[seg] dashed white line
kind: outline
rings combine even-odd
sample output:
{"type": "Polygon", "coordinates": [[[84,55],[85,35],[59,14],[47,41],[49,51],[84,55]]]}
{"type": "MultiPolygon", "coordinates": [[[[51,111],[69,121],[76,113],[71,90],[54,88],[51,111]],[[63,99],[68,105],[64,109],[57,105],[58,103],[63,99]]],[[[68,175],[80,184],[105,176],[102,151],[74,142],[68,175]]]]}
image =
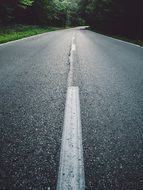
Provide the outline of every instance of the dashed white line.
{"type": "Polygon", "coordinates": [[[72,44],[72,48],[71,51],[75,51],[76,49],[76,48],[75,44],[72,44]]]}
{"type": "Polygon", "coordinates": [[[75,37],[72,37],[72,41],[69,60],[70,62],[70,68],[68,76],[68,86],[66,102],[65,110],[64,125],[63,132],[61,149],[60,162],[59,171],[58,175],[57,190],[84,190],[85,188],[84,164],[83,159],[82,137],[81,127],[80,110],[79,92],[79,88],[76,86],[72,86],[73,84],[73,80],[74,70],[73,61],[75,54],[76,48],[75,41],[75,37]]]}
{"type": "Polygon", "coordinates": [[[73,66],[74,58],[74,54],[76,50],[75,39],[74,35],[72,38],[72,40],[71,47],[69,60],[70,64],[69,63],[70,67],[68,77],[68,86],[74,85],[73,84],[73,73],[74,67],[73,66]]]}
{"type": "Polygon", "coordinates": [[[57,190],[84,190],[85,188],[84,166],[83,161],[82,138],[81,131],[80,106],[79,99],[79,88],[74,86],[70,87],[68,87],[66,103],[65,114],[62,142],[59,172],[58,177],[57,190]]]}
{"type": "Polygon", "coordinates": [[[75,36],[72,37],[72,43],[75,39],[75,36]]]}

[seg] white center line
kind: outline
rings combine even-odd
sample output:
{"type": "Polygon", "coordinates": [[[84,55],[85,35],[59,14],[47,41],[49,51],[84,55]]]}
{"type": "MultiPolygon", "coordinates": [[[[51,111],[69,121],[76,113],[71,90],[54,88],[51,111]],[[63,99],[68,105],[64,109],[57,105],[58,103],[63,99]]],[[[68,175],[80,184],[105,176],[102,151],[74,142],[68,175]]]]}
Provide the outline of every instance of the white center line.
{"type": "Polygon", "coordinates": [[[75,60],[74,58],[76,51],[75,41],[75,37],[72,37],[72,41],[69,60],[70,62],[70,68],[68,76],[68,86],[66,102],[65,110],[64,125],[63,132],[61,149],[60,162],[59,171],[58,175],[57,190],[84,190],[85,188],[85,183],[84,168],[83,157],[82,138],[80,112],[79,90],[78,86],[73,86],[74,65],[75,60]]]}
{"type": "Polygon", "coordinates": [[[76,49],[76,48],[75,44],[72,44],[72,46],[71,51],[75,51],[76,49]]]}
{"type": "Polygon", "coordinates": [[[74,65],[74,59],[76,48],[75,42],[73,41],[75,41],[75,37],[73,35],[72,40],[71,47],[69,60],[70,64],[70,68],[68,76],[68,86],[74,85],[73,84],[73,74],[74,68],[73,63],[74,65]]]}
{"type": "Polygon", "coordinates": [[[75,36],[74,37],[73,35],[72,40],[75,40],[75,36]]]}
{"type": "Polygon", "coordinates": [[[82,137],[81,126],[80,112],[79,93],[79,88],[74,86],[70,86],[72,87],[68,87],[67,95],[65,112],[64,125],[62,141],[61,153],[60,160],[60,164],[58,177],[57,190],[84,190],[85,188],[84,165],[83,162],[82,137]]]}

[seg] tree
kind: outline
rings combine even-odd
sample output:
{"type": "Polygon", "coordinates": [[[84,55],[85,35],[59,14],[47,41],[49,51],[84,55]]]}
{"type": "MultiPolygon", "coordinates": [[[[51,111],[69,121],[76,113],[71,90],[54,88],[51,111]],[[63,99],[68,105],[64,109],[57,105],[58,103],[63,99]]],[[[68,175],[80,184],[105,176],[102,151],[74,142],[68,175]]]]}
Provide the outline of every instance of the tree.
{"type": "Polygon", "coordinates": [[[80,15],[86,22],[89,25],[93,28],[110,34],[114,34],[121,35],[136,39],[143,39],[143,19],[142,4],[142,0],[133,1],[129,0],[80,0],[78,8],[79,8],[79,11],[80,15]]]}

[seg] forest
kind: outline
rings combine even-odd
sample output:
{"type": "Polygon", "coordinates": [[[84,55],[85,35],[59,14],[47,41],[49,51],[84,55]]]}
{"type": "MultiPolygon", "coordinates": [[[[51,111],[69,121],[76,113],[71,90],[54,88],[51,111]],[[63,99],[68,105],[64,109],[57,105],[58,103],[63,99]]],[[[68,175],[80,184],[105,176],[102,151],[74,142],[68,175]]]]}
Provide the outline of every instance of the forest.
{"type": "Polygon", "coordinates": [[[139,40],[143,40],[143,4],[142,0],[135,0],[137,1],[131,0],[1,0],[0,7],[0,27],[5,26],[11,26],[17,24],[27,25],[50,26],[63,27],[68,26],[89,25],[93,29],[97,31],[109,34],[124,36],[132,39],[139,40]]]}
{"type": "Polygon", "coordinates": [[[138,39],[143,40],[143,1],[141,0],[135,0],[137,1],[131,0],[81,0],[79,3],[79,12],[81,16],[86,22],[86,23],[94,29],[98,30],[105,33],[123,36],[125,36],[132,39],[138,39]]]}

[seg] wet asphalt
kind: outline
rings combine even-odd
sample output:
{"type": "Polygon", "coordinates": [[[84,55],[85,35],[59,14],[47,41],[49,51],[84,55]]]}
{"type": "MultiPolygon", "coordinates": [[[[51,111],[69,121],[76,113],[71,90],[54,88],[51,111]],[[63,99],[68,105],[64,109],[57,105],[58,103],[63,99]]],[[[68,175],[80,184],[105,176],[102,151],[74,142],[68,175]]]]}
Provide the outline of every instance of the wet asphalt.
{"type": "Polygon", "coordinates": [[[0,46],[0,153],[0,189],[3,190],[52,190],[56,189],[56,185],[58,172],[63,125],[68,73],[69,71],[69,56],[72,37],[75,34],[76,48],[76,52],[74,66],[74,85],[79,86],[80,92],[80,97],[81,115],[84,164],[86,190],[143,190],[143,48],[121,42],[87,30],[77,28],[52,32],[20,41],[0,46]]]}

